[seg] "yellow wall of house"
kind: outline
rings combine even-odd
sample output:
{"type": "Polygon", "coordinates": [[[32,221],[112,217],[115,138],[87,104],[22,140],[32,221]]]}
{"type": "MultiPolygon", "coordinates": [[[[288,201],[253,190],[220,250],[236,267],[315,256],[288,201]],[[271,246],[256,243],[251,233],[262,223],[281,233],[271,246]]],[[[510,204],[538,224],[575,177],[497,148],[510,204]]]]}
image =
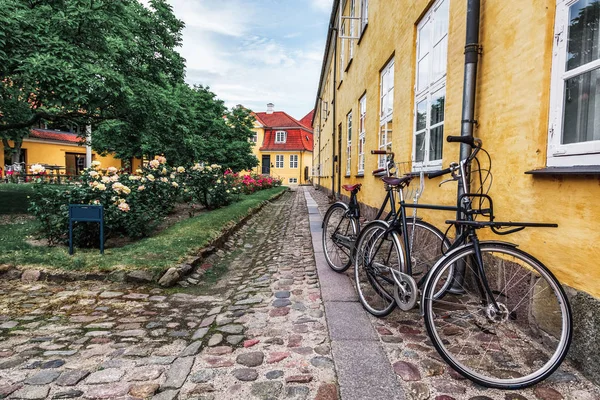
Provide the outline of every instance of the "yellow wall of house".
{"type": "MultiPolygon", "coordinates": [[[[528,229],[503,239],[519,243],[521,248],[540,258],[563,283],[600,298],[600,268],[595,261],[600,258],[600,232],[597,228],[600,214],[596,201],[600,196],[600,179],[596,177],[573,176],[535,177],[523,172],[546,167],[553,37],[556,0],[488,0],[481,3],[481,40],[483,54],[480,60],[475,117],[479,123],[476,133],[492,156],[494,179],[490,194],[493,198],[497,220],[557,222],[559,229],[528,229]]],[[[343,126],[341,166],[342,176],[346,167],[345,141],[347,112],[353,111],[352,177],[342,179],[342,183],[364,183],[358,200],[377,207],[385,195],[381,182],[369,173],[378,166],[376,157],[367,153],[378,148],[379,110],[379,73],[391,56],[395,54],[395,77],[393,127],[393,147],[397,161],[410,161],[412,154],[416,42],[416,24],[432,4],[431,0],[391,1],[374,1],[369,3],[369,24],[359,44],[355,46],[354,57],[337,92],[336,123],[343,126]],[[366,91],[367,99],[365,177],[357,177],[358,100],[366,91]]],[[[445,135],[460,135],[464,62],[466,1],[450,0],[445,119],[445,135]]],[[[316,109],[314,165],[323,164],[320,185],[331,189],[331,164],[333,137],[332,114],[326,118],[320,105],[316,109]]],[[[456,184],[450,183],[438,188],[439,179],[427,180],[423,202],[451,204],[455,202],[456,184]]],[[[333,65],[329,66],[319,97],[331,104],[332,96],[333,65]]],[[[443,166],[459,158],[459,145],[443,142],[443,166]]],[[[419,214],[443,228],[445,219],[452,219],[452,213],[431,212],[419,214]]],[[[499,238],[489,232],[487,238],[499,238]]]]}
{"type": "MultiPolygon", "coordinates": [[[[26,150],[26,160],[27,165],[38,164],[46,164],[64,166],[66,165],[66,153],[74,153],[86,155],[86,151],[85,147],[56,143],[41,142],[25,140],[22,145],[22,149],[26,150]]],[[[111,155],[101,156],[93,152],[94,159],[101,162],[101,168],[107,168],[111,166],[119,168],[122,167],[121,160],[117,159],[111,155]]],[[[0,143],[0,157],[3,157],[4,148],[0,143]]],[[[9,145],[13,146],[13,142],[9,141],[9,145]]],[[[1,164],[3,168],[4,163],[1,164]]]]}
{"type": "Polygon", "coordinates": [[[303,184],[308,182],[304,178],[304,169],[307,165],[309,168],[309,178],[310,176],[310,171],[312,167],[312,154],[308,152],[278,151],[265,151],[261,152],[259,160],[262,162],[262,155],[270,155],[270,161],[272,166],[270,170],[270,175],[282,179],[283,186],[284,185],[294,184],[289,181],[290,178],[297,178],[297,184],[303,184]],[[284,155],[284,164],[283,168],[276,168],[276,155],[284,155]],[[290,168],[290,158],[293,154],[298,156],[298,168],[290,168]]]}

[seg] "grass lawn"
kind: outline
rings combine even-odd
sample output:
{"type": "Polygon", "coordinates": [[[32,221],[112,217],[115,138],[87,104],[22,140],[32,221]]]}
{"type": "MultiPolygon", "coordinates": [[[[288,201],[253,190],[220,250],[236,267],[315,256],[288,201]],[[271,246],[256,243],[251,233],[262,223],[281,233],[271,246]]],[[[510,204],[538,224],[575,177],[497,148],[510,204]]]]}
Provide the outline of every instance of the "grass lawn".
{"type": "Polygon", "coordinates": [[[6,184],[2,183],[0,186],[0,214],[22,214],[27,213],[27,209],[29,205],[29,201],[27,197],[33,193],[33,184],[6,184]]]}
{"type": "Polygon", "coordinates": [[[102,257],[97,249],[76,249],[74,256],[69,256],[67,247],[53,247],[33,246],[26,242],[28,238],[36,237],[36,221],[24,220],[9,224],[0,224],[0,264],[8,264],[20,266],[35,266],[76,270],[96,271],[142,269],[158,272],[177,263],[185,256],[192,255],[205,246],[225,228],[231,226],[246,216],[251,209],[288,188],[276,187],[242,197],[240,201],[223,208],[205,213],[178,223],[152,237],[146,238],[119,248],[105,249],[105,253],[102,257]]]}

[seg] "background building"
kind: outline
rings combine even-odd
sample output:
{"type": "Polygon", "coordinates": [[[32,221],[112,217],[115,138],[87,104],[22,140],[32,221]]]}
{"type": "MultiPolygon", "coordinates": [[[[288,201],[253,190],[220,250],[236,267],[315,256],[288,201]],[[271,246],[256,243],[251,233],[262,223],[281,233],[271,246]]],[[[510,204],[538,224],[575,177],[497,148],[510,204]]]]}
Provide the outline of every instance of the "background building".
{"type": "MultiPolygon", "coordinates": [[[[569,356],[594,379],[600,381],[600,354],[590,354],[588,349],[598,347],[600,280],[600,240],[598,199],[600,195],[600,104],[598,27],[600,23],[600,2],[590,0],[483,0],[481,4],[480,23],[481,53],[477,79],[475,136],[481,138],[493,161],[493,184],[490,190],[498,220],[557,222],[559,229],[527,229],[508,238],[545,262],[563,284],[569,287],[575,316],[575,340],[569,356]]],[[[438,170],[459,159],[459,145],[446,143],[445,136],[461,134],[467,1],[451,0],[384,1],[380,0],[340,0],[334,2],[324,58],[313,122],[315,134],[314,162],[315,184],[340,196],[340,184],[363,183],[358,199],[368,206],[379,206],[385,194],[380,180],[370,174],[381,162],[370,150],[390,148],[412,172],[438,170]]],[[[456,203],[456,184],[438,185],[443,178],[427,181],[422,202],[448,204],[456,203]]],[[[444,229],[444,221],[453,217],[451,213],[431,212],[419,214],[444,229]]]]}
{"type": "Polygon", "coordinates": [[[274,176],[282,179],[284,185],[292,185],[309,183],[312,169],[313,134],[310,124],[312,119],[312,111],[299,121],[281,111],[274,111],[274,104],[268,104],[267,111],[255,113],[255,135],[252,139],[255,143],[253,152],[259,161],[259,165],[253,170],[256,173],[274,176]]]}

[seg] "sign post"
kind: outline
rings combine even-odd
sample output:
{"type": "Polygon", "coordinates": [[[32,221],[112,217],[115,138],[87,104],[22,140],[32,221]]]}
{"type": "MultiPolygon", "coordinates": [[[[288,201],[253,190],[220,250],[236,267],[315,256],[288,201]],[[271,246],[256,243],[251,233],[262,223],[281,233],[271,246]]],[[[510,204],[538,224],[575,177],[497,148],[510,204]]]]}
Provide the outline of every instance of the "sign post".
{"type": "Polygon", "coordinates": [[[99,205],[83,205],[69,204],[69,254],[73,255],[73,222],[95,222],[100,224],[100,253],[104,254],[104,231],[103,210],[103,206],[99,205]]]}

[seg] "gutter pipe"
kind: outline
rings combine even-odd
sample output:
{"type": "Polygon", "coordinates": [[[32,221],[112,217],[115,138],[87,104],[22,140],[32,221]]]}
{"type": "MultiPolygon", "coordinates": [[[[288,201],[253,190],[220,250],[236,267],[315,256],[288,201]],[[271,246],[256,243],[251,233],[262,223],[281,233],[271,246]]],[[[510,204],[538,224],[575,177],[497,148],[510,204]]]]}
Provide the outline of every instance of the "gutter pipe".
{"type": "MultiPolygon", "coordinates": [[[[473,136],[474,127],[476,123],[474,116],[475,112],[475,108],[477,77],[477,69],[480,50],[479,38],[480,22],[480,6],[481,0],[467,0],[465,60],[462,113],[461,130],[461,136],[473,136]]],[[[453,293],[463,293],[462,285],[466,268],[464,264],[458,264],[453,284],[449,291],[453,293]]],[[[460,161],[467,159],[471,153],[471,148],[466,144],[461,144],[460,153],[460,161]]],[[[470,192],[470,170],[465,170],[466,175],[467,191],[470,192]]],[[[462,185],[458,185],[457,200],[465,193],[462,185]]],[[[462,233],[462,229],[459,225],[457,228],[457,237],[462,233]]],[[[460,219],[465,217],[460,215],[456,215],[460,219]]]]}

